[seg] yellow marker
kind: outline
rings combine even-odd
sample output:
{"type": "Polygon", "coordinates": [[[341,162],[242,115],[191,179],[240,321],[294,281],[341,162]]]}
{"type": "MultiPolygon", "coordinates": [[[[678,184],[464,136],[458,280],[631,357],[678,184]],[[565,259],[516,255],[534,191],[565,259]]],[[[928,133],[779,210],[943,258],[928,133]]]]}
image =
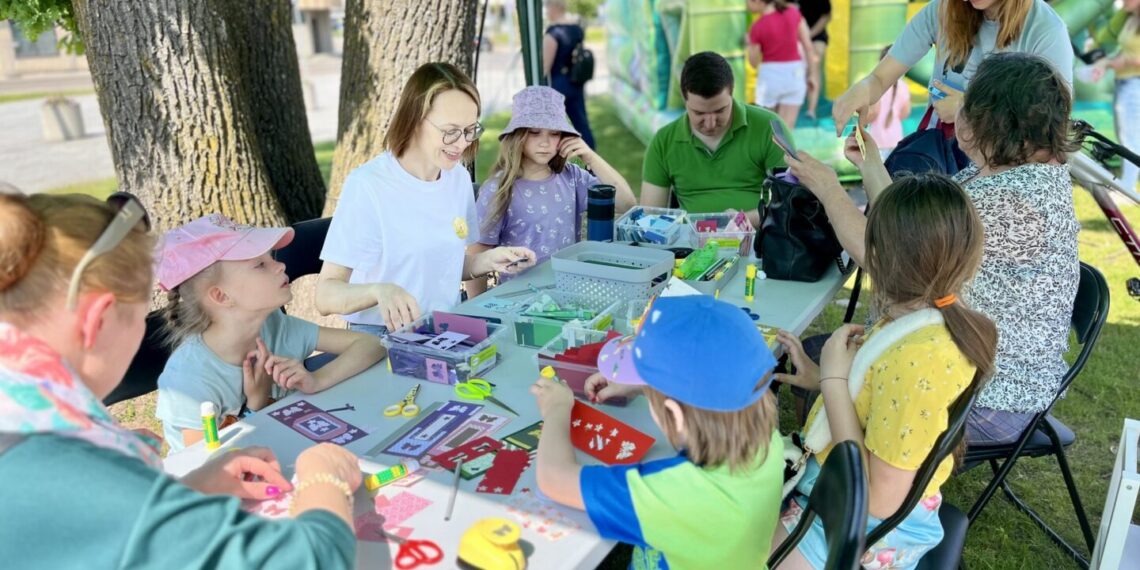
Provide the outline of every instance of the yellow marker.
{"type": "Polygon", "coordinates": [[[215,450],[220,447],[220,443],[217,426],[216,406],[211,402],[202,402],[200,408],[202,419],[205,442],[207,450],[215,450]]]}
{"type": "Polygon", "coordinates": [[[754,264],[749,264],[745,270],[745,287],[744,300],[751,303],[754,299],[755,283],[757,272],[757,266],[754,264]]]}

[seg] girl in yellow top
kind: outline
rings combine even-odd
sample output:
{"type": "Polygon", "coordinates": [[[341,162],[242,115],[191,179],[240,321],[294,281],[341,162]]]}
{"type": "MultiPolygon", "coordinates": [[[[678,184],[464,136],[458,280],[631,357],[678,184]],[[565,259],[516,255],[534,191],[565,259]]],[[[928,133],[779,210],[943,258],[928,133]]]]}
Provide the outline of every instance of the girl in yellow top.
{"type": "MultiPolygon", "coordinates": [[[[826,413],[834,442],[853,440],[866,452],[869,498],[868,533],[900,508],[914,481],[916,472],[933,448],[936,439],[948,427],[950,406],[966,390],[978,388],[993,366],[997,333],[992,321],[958,301],[956,293],[974,274],[982,257],[983,227],[968,197],[956,183],[944,176],[932,174],[900,179],[886,189],[869,216],[866,232],[866,269],[874,284],[875,303],[882,320],[867,333],[870,339],[881,326],[917,310],[934,307],[940,310],[945,323],[918,328],[887,349],[866,371],[864,384],[853,401],[847,382],[865,327],[848,324],[835,332],[823,348],[816,387],[822,394],[809,415],[808,426],[821,413],[826,413]]],[[[940,542],[943,534],[937,512],[941,502],[940,487],[952,473],[953,457],[948,457],[938,468],[921,501],[903,522],[867,551],[862,561],[865,568],[913,568],[921,557],[940,542]]],[[[827,459],[830,446],[811,459],[784,515],[773,544],[779,544],[796,524],[822,463],[827,459]]],[[[779,568],[823,568],[828,550],[819,520],[779,568]]],[[[781,336],[797,369],[813,366],[794,337],[781,336]]]]}
{"type": "MultiPolygon", "coordinates": [[[[1124,0],[1123,9],[1128,15],[1117,37],[1120,48],[1119,53],[1107,61],[1107,66],[1115,71],[1116,81],[1115,96],[1115,114],[1117,135],[1121,144],[1134,152],[1140,152],[1140,0],[1124,0]]],[[[1140,173],[1140,168],[1124,159],[1120,183],[1127,189],[1134,190],[1140,173]]]]}

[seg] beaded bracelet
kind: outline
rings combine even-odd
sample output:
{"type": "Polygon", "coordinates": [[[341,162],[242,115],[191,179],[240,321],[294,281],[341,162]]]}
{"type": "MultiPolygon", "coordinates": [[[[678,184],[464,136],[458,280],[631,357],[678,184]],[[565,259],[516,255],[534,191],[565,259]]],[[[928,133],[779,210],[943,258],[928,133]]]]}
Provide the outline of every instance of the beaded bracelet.
{"type": "Polygon", "coordinates": [[[353,500],[353,493],[348,483],[338,477],[326,472],[322,472],[307,478],[303,481],[296,485],[293,491],[294,499],[290,507],[290,512],[291,516],[296,516],[297,499],[302,491],[313,485],[326,484],[334,486],[344,493],[350,505],[350,511],[353,500]]]}

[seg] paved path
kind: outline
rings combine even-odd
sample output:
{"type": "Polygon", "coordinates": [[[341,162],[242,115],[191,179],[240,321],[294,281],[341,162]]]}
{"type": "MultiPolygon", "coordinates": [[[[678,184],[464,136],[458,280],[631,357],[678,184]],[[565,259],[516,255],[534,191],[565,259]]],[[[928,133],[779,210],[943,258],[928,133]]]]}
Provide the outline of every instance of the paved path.
{"type": "MultiPolygon", "coordinates": [[[[43,140],[40,114],[43,98],[0,104],[0,179],[31,193],[114,177],[115,173],[96,97],[90,94],[71,97],[81,106],[86,136],[78,140],[50,143],[43,140]]],[[[330,141],[336,138],[341,59],[335,56],[321,55],[302,61],[302,80],[311,84],[316,100],[316,108],[308,110],[307,117],[314,142],[330,141]]],[[[486,115],[509,109],[512,95],[525,85],[521,55],[503,50],[481,53],[477,83],[484,100],[484,111],[486,115]]],[[[0,82],[0,93],[59,92],[90,88],[90,78],[85,74],[68,74],[54,77],[40,77],[0,82]]],[[[590,93],[605,93],[608,72],[599,64],[596,80],[590,83],[590,93]]],[[[601,49],[595,49],[599,63],[606,61],[601,49]]]]}

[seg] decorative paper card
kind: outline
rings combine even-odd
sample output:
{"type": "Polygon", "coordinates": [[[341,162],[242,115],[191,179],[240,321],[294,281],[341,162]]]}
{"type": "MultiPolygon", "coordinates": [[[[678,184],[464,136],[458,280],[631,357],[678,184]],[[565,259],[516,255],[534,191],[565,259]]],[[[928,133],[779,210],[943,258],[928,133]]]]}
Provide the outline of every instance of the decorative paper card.
{"type": "Polygon", "coordinates": [[[557,541],[576,532],[581,528],[579,524],[564,515],[558,506],[539,497],[530,488],[523,488],[507,502],[509,513],[520,521],[520,525],[523,529],[532,531],[551,541],[557,541]]]}
{"type": "Polygon", "coordinates": [[[457,460],[462,457],[465,462],[475,459],[483,455],[496,452],[503,448],[502,443],[489,437],[480,437],[452,450],[431,456],[433,460],[444,469],[449,471],[453,471],[457,460]]]}
{"type": "Polygon", "coordinates": [[[331,414],[315,406],[306,400],[300,400],[290,405],[280,408],[268,413],[273,418],[307,438],[315,442],[328,442],[340,445],[345,445],[366,436],[366,432],[331,414]]]}
{"type": "Polygon", "coordinates": [[[433,311],[432,316],[434,327],[434,332],[441,335],[449,332],[462,334],[468,336],[473,343],[478,343],[487,338],[488,334],[488,327],[486,321],[478,318],[439,311],[433,311]]]}
{"type": "Polygon", "coordinates": [[[571,414],[571,441],[576,448],[608,464],[635,464],[645,455],[655,442],[654,438],[594,408],[579,401],[575,401],[571,414]]]}
{"type": "Polygon", "coordinates": [[[483,408],[482,405],[456,401],[449,401],[427,415],[387,446],[382,452],[401,457],[420,458],[441,441],[446,438],[483,408]]]}
{"type": "Polygon", "coordinates": [[[470,335],[454,332],[444,332],[433,338],[424,345],[441,350],[447,350],[457,345],[470,338],[470,335]]]}
{"type": "Polygon", "coordinates": [[[543,422],[539,421],[505,437],[503,441],[525,450],[530,451],[537,448],[543,422]]]}
{"type": "Polygon", "coordinates": [[[508,495],[512,494],[515,486],[530,463],[530,456],[525,450],[503,450],[496,453],[493,464],[477,487],[477,492],[493,494],[508,495]]]}
{"type": "Polygon", "coordinates": [[[451,450],[477,438],[491,434],[510,421],[508,417],[490,413],[485,411],[476,415],[454,431],[452,435],[445,439],[429,451],[425,460],[421,460],[421,465],[432,469],[436,466],[431,457],[451,450]]]}

